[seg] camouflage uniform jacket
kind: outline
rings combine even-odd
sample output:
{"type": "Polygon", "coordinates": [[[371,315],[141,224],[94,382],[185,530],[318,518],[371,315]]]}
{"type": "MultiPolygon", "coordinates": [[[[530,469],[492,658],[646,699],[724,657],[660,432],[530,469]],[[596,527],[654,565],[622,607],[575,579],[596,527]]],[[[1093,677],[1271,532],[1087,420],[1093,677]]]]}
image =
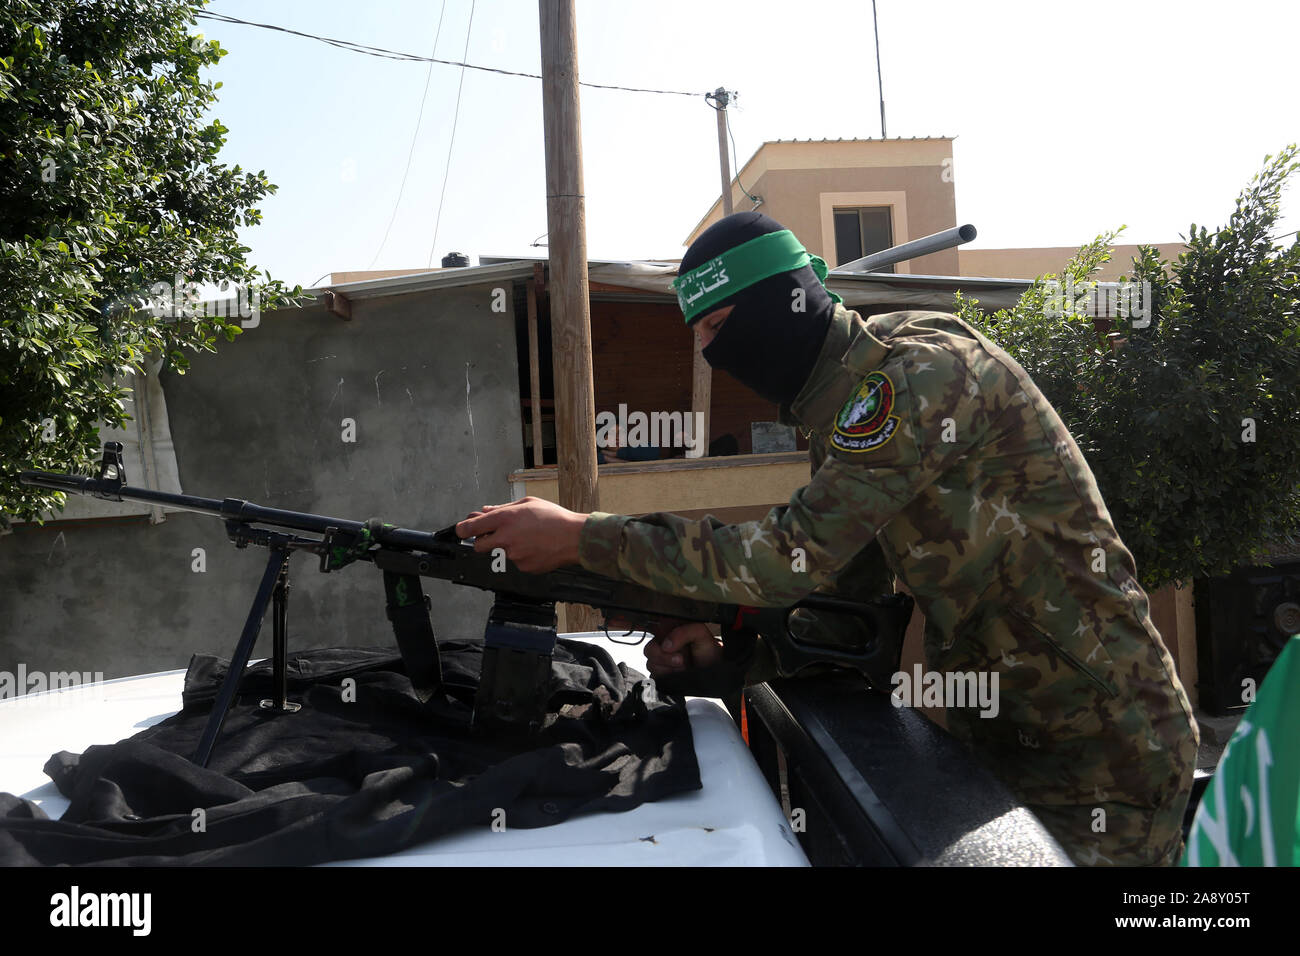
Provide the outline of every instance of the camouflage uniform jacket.
{"type": "MultiPolygon", "coordinates": [[[[595,513],[584,526],[580,554],[585,568],[673,593],[738,604],[785,605],[818,588],[845,591],[864,580],[876,538],[891,569],[913,594],[925,618],[924,649],[928,671],[997,674],[999,713],[990,720],[972,708],[946,710],[948,728],[1035,810],[1068,849],[1085,862],[1172,862],[1182,841],[1178,828],[1193,774],[1198,736],[1190,706],[1161,637],[1150,620],[1148,601],[1079,448],[1045,397],[1014,359],[954,315],[902,311],[867,319],[838,306],[814,372],[782,419],[810,430],[814,471],[811,481],[760,521],[730,525],[657,513],[636,518],[595,513]],[[1103,833],[1095,833],[1098,807],[1109,820],[1103,833]]],[[[876,582],[858,597],[880,593],[876,582]]]]}

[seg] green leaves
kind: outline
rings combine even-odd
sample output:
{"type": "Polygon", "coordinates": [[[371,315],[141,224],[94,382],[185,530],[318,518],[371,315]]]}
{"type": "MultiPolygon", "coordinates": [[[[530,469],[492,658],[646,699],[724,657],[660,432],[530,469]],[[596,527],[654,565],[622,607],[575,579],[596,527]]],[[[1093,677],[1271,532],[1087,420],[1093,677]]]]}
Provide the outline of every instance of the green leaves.
{"type": "Polygon", "coordinates": [[[18,469],[78,470],[89,466],[98,450],[97,422],[123,423],[122,385],[150,354],[171,356],[176,370],[184,370],[186,354],[238,336],[238,318],[182,322],[138,311],[155,284],[227,282],[260,287],[263,310],[283,305],[297,292],[262,276],[245,259],[248,249],[238,241],[237,228],[260,217],[256,207],[274,188],[265,175],[233,171],[217,161],[228,129],[207,117],[215,101],[214,86],[201,80],[200,68],[217,62],[224,52],[213,42],[192,43],[199,0],[0,0],[0,227],[0,517],[31,518],[54,503],[54,495],[19,487],[11,480],[18,469]]]}
{"type": "Polygon", "coordinates": [[[1150,284],[1150,327],[1140,328],[1121,318],[1113,326],[1126,343],[1116,351],[1084,319],[1045,314],[1049,280],[1088,279],[1108,257],[1112,232],[1081,248],[1059,277],[1043,276],[1014,307],[986,316],[969,300],[960,300],[957,311],[1006,349],[1027,369],[1084,449],[1119,532],[1134,555],[1145,586],[1230,572],[1238,564],[1255,560],[1268,543],[1300,533],[1300,287],[1300,241],[1275,247],[1281,190],[1300,164],[1294,145],[1264,160],[1266,164],[1241,194],[1226,227],[1190,226],[1186,250],[1174,263],[1163,261],[1153,248],[1141,247],[1132,265],[1131,281],[1150,284]]]}

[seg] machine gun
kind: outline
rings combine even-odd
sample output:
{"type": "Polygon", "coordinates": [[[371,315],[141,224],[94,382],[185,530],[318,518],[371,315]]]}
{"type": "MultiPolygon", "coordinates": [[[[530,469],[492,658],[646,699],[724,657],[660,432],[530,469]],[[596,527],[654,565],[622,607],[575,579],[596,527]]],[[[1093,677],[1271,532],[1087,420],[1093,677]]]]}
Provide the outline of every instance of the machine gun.
{"type": "Polygon", "coordinates": [[[770,646],[780,670],[787,676],[815,663],[831,663],[859,670],[878,689],[886,690],[899,661],[913,602],[909,595],[894,594],[866,603],[813,593],[790,607],[744,607],[674,596],[570,566],[539,575],[522,572],[503,557],[479,553],[455,534],[454,526],[432,533],[399,528],[374,519],[362,522],[264,507],[237,498],[221,500],[165,493],[127,485],[120,442],[107,442],[97,478],[32,471],[20,471],[21,483],[116,501],[133,500],[220,517],[235,547],[264,546],[271,551],[265,571],[193,762],[206,766],[255,644],[269,602],[273,609],[275,698],[261,701],[262,708],[288,713],[300,708],[288,700],[286,671],[288,559],[295,550],[318,555],[322,572],[333,572],[356,560],[369,561],[383,571],[388,613],[408,675],[422,704],[443,686],[439,654],[420,577],[432,577],[495,592],[485,633],[482,672],[471,718],[476,729],[536,731],[544,716],[556,631],[555,602],[591,605],[633,632],[661,633],[682,622],[706,622],[721,626],[725,660],[744,661],[758,635],[770,646]],[[867,637],[861,650],[826,647],[801,640],[791,629],[792,616],[799,610],[852,616],[864,625],[867,637]]]}

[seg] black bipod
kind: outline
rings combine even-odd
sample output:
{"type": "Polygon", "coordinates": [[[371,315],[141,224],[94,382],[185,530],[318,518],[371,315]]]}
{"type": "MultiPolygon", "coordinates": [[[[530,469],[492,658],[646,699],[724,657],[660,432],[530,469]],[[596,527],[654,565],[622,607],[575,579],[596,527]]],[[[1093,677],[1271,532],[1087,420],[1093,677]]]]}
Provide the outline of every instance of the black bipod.
{"type": "Polygon", "coordinates": [[[320,545],[316,540],[248,526],[238,521],[227,521],[227,530],[230,538],[240,549],[252,544],[268,547],[270,553],[262,579],[249,611],[242,633],[192,761],[198,766],[206,767],[223,724],[233,703],[259,633],[269,602],[273,611],[273,683],[275,696],[259,702],[263,709],[287,713],[297,712],[302,706],[287,699],[287,624],[288,560],[293,550],[300,548],[314,550],[320,545]]]}
{"type": "MultiPolygon", "coordinates": [[[[287,700],[287,621],[288,557],[297,548],[316,550],[321,546],[317,540],[247,526],[242,521],[228,520],[226,524],[229,538],[239,549],[254,544],[269,547],[270,553],[261,583],[251,606],[239,641],[210,716],[192,760],[197,766],[206,767],[216,741],[232,704],[258,636],[268,603],[272,603],[274,639],[273,661],[275,697],[260,701],[261,708],[287,713],[297,712],[302,705],[287,700]]],[[[127,483],[121,442],[107,442],[104,447],[99,473],[99,481],[121,488],[127,483]]],[[[112,486],[95,492],[95,496],[108,500],[123,500],[112,486]]]]}

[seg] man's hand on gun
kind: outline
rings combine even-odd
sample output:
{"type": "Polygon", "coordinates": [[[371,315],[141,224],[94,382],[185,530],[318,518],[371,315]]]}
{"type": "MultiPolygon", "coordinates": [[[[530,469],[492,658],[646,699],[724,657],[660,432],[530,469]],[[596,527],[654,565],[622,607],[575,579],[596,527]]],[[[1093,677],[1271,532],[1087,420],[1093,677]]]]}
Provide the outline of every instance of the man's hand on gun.
{"type": "Polygon", "coordinates": [[[456,525],[456,533],[461,539],[474,538],[474,551],[488,554],[498,547],[522,571],[529,573],[546,573],[559,567],[578,563],[580,534],[587,515],[570,511],[552,502],[530,496],[513,502],[500,505],[485,505],[481,510],[472,513],[456,525]]]}
{"type": "Polygon", "coordinates": [[[606,627],[610,629],[646,630],[652,636],[644,651],[651,676],[661,677],[715,664],[722,658],[723,645],[710,626],[701,622],[686,622],[675,619],[662,619],[654,621],[634,621],[612,612],[606,615],[606,627]]]}
{"type": "Polygon", "coordinates": [[[706,624],[692,622],[676,626],[665,635],[654,637],[645,650],[647,663],[651,676],[659,677],[710,666],[721,660],[724,646],[706,624]]]}
{"type": "MultiPolygon", "coordinates": [[[[586,517],[541,499],[527,497],[504,505],[486,505],[457,524],[456,533],[463,539],[474,537],[474,551],[487,553],[498,547],[524,572],[543,573],[578,561],[578,541],[586,517]]],[[[660,677],[710,665],[722,659],[723,645],[706,623],[663,621],[649,627],[654,635],[644,651],[651,676],[660,677]]],[[[617,616],[607,618],[607,626],[614,629],[621,624],[617,616]]]]}

